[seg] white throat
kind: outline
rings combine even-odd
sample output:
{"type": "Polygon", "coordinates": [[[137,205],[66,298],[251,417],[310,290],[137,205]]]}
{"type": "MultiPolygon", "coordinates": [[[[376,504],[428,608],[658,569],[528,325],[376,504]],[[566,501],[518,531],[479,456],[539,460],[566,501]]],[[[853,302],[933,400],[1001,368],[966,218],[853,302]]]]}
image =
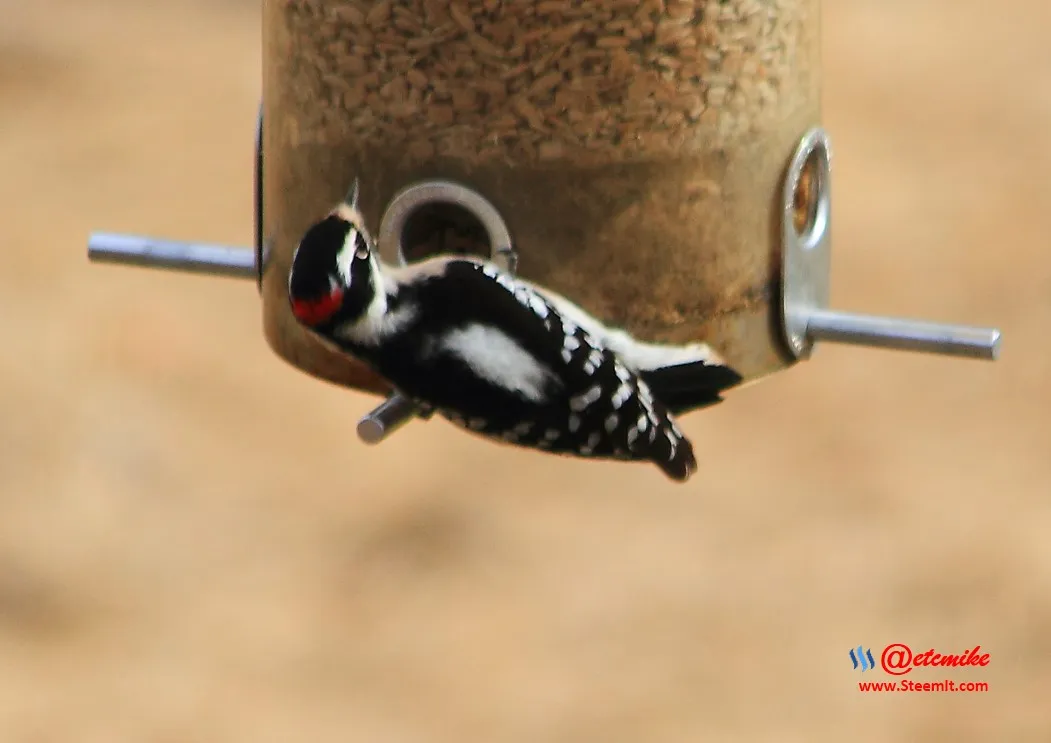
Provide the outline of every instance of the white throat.
{"type": "MultiPolygon", "coordinates": [[[[418,317],[418,309],[416,303],[403,303],[392,309],[390,299],[397,290],[397,285],[385,273],[374,252],[369,253],[369,280],[372,291],[372,296],[363,313],[353,321],[347,323],[336,329],[335,334],[343,339],[360,345],[373,346],[378,345],[391,336],[401,332],[418,317]]],[[[348,279],[346,289],[350,291],[350,283],[348,279]]]]}

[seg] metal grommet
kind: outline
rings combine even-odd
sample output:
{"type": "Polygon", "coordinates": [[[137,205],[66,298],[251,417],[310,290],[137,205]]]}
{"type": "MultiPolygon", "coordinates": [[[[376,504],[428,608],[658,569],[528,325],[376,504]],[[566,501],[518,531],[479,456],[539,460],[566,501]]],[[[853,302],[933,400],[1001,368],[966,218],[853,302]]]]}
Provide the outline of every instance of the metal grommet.
{"type": "Polygon", "coordinates": [[[785,339],[795,358],[808,358],[812,350],[813,340],[808,334],[809,309],[816,307],[826,307],[829,300],[831,190],[831,153],[828,135],[822,128],[813,128],[802,138],[788,167],[782,194],[783,256],[783,275],[784,289],[782,295],[785,339]]]}
{"type": "Polygon", "coordinates": [[[402,235],[410,217],[422,206],[444,203],[462,208],[477,218],[487,233],[490,246],[490,260],[504,270],[514,275],[517,267],[517,254],[513,247],[510,231],[499,212],[483,195],[461,184],[443,180],[421,181],[407,187],[396,194],[389,204],[382,218],[377,238],[381,256],[389,262],[401,265],[406,264],[402,241],[402,235]]]}

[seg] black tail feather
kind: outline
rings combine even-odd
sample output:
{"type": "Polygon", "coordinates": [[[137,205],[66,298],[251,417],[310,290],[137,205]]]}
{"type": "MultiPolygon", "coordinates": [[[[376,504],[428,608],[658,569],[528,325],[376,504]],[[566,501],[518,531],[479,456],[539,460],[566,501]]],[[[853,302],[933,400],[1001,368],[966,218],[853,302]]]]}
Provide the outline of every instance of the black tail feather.
{"type": "Polygon", "coordinates": [[[700,361],[649,370],[640,375],[649,387],[654,397],[662,403],[674,415],[679,415],[713,405],[722,401],[721,393],[741,383],[744,377],[728,366],[707,364],[700,361]]]}
{"type": "Polygon", "coordinates": [[[676,482],[685,482],[697,471],[697,463],[691,442],[683,437],[678,443],[674,454],[665,459],[655,460],[655,462],[668,478],[676,482]]]}

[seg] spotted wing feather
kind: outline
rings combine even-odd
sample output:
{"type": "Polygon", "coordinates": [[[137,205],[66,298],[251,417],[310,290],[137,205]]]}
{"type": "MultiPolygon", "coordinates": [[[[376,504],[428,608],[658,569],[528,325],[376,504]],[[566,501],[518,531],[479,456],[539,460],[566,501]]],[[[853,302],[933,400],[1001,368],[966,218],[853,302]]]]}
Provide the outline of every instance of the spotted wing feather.
{"type": "Polygon", "coordinates": [[[491,281],[479,283],[476,290],[486,295],[502,293],[514,299],[525,312],[512,313],[505,307],[506,314],[519,318],[520,330],[531,329],[525,336],[537,338],[536,350],[554,368],[564,387],[532,427],[523,421],[508,429],[492,432],[503,439],[556,452],[591,457],[654,461],[670,478],[686,481],[697,467],[691,443],[682,433],[663,404],[654,397],[645,381],[585,330],[557,313],[544,297],[489,264],[471,263],[449,267],[452,274],[461,271],[468,265],[491,281]]]}

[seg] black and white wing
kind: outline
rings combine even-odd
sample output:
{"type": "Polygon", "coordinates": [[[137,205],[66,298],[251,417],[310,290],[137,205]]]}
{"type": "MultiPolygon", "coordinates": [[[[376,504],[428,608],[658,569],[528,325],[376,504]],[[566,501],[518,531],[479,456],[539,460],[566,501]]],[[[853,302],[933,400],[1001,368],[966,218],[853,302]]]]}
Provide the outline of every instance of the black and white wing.
{"type": "Polygon", "coordinates": [[[529,447],[578,456],[653,461],[672,479],[686,480],[696,467],[692,446],[640,376],[578,324],[560,314],[541,294],[487,263],[466,259],[446,259],[442,269],[400,288],[419,309],[412,334],[387,344],[377,361],[378,370],[402,392],[434,408],[440,414],[480,434],[529,447]]]}

